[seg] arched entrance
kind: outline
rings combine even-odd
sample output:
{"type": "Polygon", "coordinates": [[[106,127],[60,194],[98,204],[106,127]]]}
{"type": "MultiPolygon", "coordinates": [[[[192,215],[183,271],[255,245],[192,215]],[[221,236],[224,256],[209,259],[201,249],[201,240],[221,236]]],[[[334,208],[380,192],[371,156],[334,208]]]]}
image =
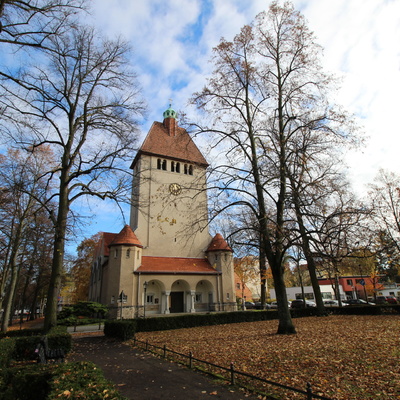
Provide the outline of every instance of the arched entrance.
{"type": "Polygon", "coordinates": [[[182,280],[178,280],[173,283],[171,288],[170,299],[170,313],[181,313],[186,312],[187,304],[187,298],[186,294],[187,294],[189,290],[189,286],[187,282],[182,280]]]}
{"type": "Polygon", "coordinates": [[[148,315],[151,314],[157,314],[161,313],[162,294],[164,290],[164,286],[162,282],[158,280],[151,280],[147,282],[146,291],[143,294],[143,302],[145,309],[144,313],[148,315]]]}
{"type": "Polygon", "coordinates": [[[197,283],[196,287],[195,296],[195,311],[210,311],[213,303],[213,286],[208,280],[202,280],[197,283]]]}

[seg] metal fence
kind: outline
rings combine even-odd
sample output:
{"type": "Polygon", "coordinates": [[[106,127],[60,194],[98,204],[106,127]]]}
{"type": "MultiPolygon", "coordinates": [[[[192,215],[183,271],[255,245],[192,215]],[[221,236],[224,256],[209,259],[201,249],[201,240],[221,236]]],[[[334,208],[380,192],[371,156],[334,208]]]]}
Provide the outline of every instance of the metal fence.
{"type": "MultiPolygon", "coordinates": [[[[306,389],[304,390],[299,389],[272,381],[264,379],[248,373],[242,372],[236,369],[233,362],[227,367],[222,366],[203,360],[194,357],[192,352],[185,354],[169,349],[165,345],[162,347],[148,343],[148,340],[142,342],[134,337],[134,347],[138,344],[142,344],[144,349],[166,358],[168,353],[170,353],[176,362],[178,357],[186,361],[180,362],[186,365],[191,369],[195,368],[194,363],[210,366],[218,370],[226,373],[218,376],[225,380],[230,382],[231,385],[236,385],[246,387],[244,383],[247,377],[247,381],[251,380],[256,381],[282,389],[304,395],[307,400],[319,399],[322,400],[334,400],[331,398],[313,393],[312,387],[310,383],[306,383],[306,389]]],[[[210,370],[206,372],[212,373],[210,370]]]]}

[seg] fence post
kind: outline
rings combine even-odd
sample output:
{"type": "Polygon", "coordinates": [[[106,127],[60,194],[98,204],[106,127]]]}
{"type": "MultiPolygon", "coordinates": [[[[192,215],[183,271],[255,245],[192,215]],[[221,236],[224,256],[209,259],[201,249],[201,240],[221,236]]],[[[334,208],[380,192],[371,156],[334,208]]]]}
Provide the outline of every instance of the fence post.
{"type": "Polygon", "coordinates": [[[166,358],[166,346],[164,343],[163,350],[163,358],[166,358]]]}
{"type": "Polygon", "coordinates": [[[230,367],[230,373],[231,377],[230,381],[231,385],[235,385],[234,367],[234,363],[232,362],[231,362],[230,367]]]}
{"type": "Polygon", "coordinates": [[[307,384],[306,390],[307,394],[307,400],[312,400],[313,398],[312,388],[310,383],[308,381],[307,384]]]}
{"type": "Polygon", "coordinates": [[[193,355],[191,351],[189,353],[189,368],[192,369],[192,357],[193,355]]]}

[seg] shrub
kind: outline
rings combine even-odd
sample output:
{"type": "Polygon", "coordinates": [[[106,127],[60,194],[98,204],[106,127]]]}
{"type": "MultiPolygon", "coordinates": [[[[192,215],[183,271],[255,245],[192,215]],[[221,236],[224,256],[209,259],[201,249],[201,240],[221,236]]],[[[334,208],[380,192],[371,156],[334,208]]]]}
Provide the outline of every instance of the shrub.
{"type": "Polygon", "coordinates": [[[122,340],[128,340],[134,337],[136,330],[137,320],[115,320],[113,321],[105,321],[104,332],[105,336],[122,340]]]}
{"type": "MultiPolygon", "coordinates": [[[[18,336],[14,338],[15,342],[14,350],[12,356],[12,358],[18,361],[29,360],[33,360],[36,358],[35,349],[40,340],[43,335],[43,330],[35,330],[36,336],[31,335],[32,331],[26,330],[29,336],[22,336],[25,330],[20,330],[18,336]]],[[[51,329],[47,334],[49,349],[62,348],[66,354],[72,349],[72,340],[71,335],[67,333],[67,328],[62,326],[58,326],[51,329]]]]}
{"type": "Polygon", "coordinates": [[[7,338],[0,340],[0,370],[7,367],[9,365],[15,350],[15,339],[11,338],[7,338]]]}

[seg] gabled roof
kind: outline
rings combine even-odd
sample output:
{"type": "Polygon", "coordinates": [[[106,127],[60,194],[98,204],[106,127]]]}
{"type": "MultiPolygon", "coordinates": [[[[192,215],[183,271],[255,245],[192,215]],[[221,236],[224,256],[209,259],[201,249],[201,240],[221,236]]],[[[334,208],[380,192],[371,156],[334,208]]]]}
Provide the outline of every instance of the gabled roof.
{"type": "Polygon", "coordinates": [[[141,154],[144,154],[163,157],[171,159],[175,159],[183,162],[187,161],[207,167],[208,163],[207,162],[186,130],[180,127],[176,126],[174,135],[170,135],[166,124],[159,122],[154,122],[148,133],[131,166],[133,168],[141,154]]]}
{"type": "Polygon", "coordinates": [[[207,250],[207,252],[214,251],[228,251],[233,252],[233,251],[228,244],[221,234],[217,233],[212,240],[207,250]]]}
{"type": "Polygon", "coordinates": [[[133,231],[129,225],[125,225],[124,227],[119,234],[116,235],[109,245],[109,247],[116,245],[125,245],[132,246],[143,247],[142,245],[133,231]]]}
{"type": "Polygon", "coordinates": [[[116,233],[102,232],[101,233],[101,239],[96,249],[96,258],[101,255],[104,256],[109,256],[109,246],[112,241],[113,241],[117,234],[116,233]]]}
{"type": "Polygon", "coordinates": [[[213,268],[207,259],[170,257],[161,257],[143,256],[141,266],[134,273],[173,274],[220,274],[217,270],[213,268]]]}

